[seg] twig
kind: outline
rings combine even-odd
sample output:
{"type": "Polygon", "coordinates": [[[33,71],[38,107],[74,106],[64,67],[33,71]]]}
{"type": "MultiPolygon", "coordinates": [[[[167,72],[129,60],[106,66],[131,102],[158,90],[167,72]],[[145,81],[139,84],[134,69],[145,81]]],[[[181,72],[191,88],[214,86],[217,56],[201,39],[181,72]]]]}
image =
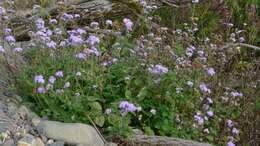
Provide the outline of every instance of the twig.
{"type": "Polygon", "coordinates": [[[161,0],[161,2],[170,6],[178,8],[181,7],[177,5],[164,0],[161,0]]]}
{"type": "Polygon", "coordinates": [[[93,126],[97,132],[98,134],[101,138],[105,145],[106,143],[107,145],[107,142],[101,133],[96,126],[96,125],[93,121],[89,116],[88,114],[87,116],[93,126]]]}
{"type": "Polygon", "coordinates": [[[244,43],[229,43],[227,44],[223,47],[220,49],[224,49],[230,47],[235,47],[240,46],[254,49],[255,50],[260,51],[260,47],[248,44],[244,43]]]}

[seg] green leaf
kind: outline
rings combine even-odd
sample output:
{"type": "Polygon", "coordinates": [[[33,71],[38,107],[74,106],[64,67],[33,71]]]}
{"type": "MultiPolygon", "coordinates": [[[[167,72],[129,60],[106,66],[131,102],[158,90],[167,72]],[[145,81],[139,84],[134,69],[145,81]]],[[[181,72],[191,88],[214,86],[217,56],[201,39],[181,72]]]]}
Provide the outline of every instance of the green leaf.
{"type": "Polygon", "coordinates": [[[105,117],[103,116],[97,116],[99,117],[95,117],[94,122],[100,127],[102,127],[103,126],[105,121],[105,117]]]}
{"type": "Polygon", "coordinates": [[[148,94],[147,88],[145,87],[143,87],[140,91],[138,95],[136,96],[141,100],[143,100],[148,94]]]}
{"type": "Polygon", "coordinates": [[[144,127],[144,130],[145,134],[150,135],[155,135],[153,130],[149,127],[144,127]]]}
{"type": "Polygon", "coordinates": [[[126,90],[125,93],[125,97],[127,98],[131,98],[132,96],[132,92],[130,90],[126,90]]]}
{"type": "Polygon", "coordinates": [[[100,103],[96,102],[92,102],[91,105],[92,108],[98,110],[98,111],[102,111],[102,105],[101,107],[100,103]]]}

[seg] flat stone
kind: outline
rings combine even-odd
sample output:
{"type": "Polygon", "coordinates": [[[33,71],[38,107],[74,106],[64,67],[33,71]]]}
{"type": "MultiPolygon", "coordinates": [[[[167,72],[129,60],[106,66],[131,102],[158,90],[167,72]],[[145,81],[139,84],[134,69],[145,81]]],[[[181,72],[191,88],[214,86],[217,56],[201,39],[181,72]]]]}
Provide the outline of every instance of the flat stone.
{"type": "Polygon", "coordinates": [[[23,138],[19,140],[17,146],[37,146],[36,143],[36,138],[35,140],[34,136],[27,134],[27,135],[23,137],[23,138]]]}
{"type": "Polygon", "coordinates": [[[103,141],[97,132],[92,126],[84,124],[76,123],[64,123],[52,121],[42,121],[38,124],[37,128],[38,132],[42,134],[47,136],[49,138],[60,141],[63,141],[68,144],[72,144],[74,145],[81,144],[85,146],[104,146],[104,142],[103,141]]]}
{"type": "Polygon", "coordinates": [[[40,138],[36,138],[36,146],[45,146],[45,145],[41,139],[40,138]]]}

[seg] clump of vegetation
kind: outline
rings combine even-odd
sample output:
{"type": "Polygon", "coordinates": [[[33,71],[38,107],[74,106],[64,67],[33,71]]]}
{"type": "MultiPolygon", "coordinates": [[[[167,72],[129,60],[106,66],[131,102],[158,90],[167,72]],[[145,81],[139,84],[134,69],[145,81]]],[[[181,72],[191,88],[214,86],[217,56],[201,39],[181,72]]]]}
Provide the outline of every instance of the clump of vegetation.
{"type": "MultiPolygon", "coordinates": [[[[222,18],[220,13],[215,13],[216,9],[212,9],[214,5],[210,2],[201,2],[193,0],[190,4],[192,19],[185,18],[191,22],[183,23],[175,18],[172,28],[170,23],[174,16],[167,20],[163,17],[170,9],[161,9],[156,5],[151,5],[141,0],[139,4],[142,9],[142,15],[135,21],[128,18],[121,20],[105,20],[104,26],[97,22],[91,22],[88,28],[75,25],[71,25],[69,29],[65,26],[82,17],[78,14],[71,14],[65,13],[55,18],[44,19],[40,18],[35,18],[34,27],[31,31],[33,38],[31,46],[26,49],[14,46],[16,41],[11,28],[5,27],[4,32],[5,41],[9,43],[12,50],[10,57],[23,56],[26,63],[17,62],[20,66],[20,70],[16,77],[17,81],[17,91],[22,97],[25,103],[42,116],[46,116],[52,119],[67,122],[75,122],[94,123],[101,128],[105,134],[115,134],[125,137],[131,136],[133,128],[141,129],[145,134],[177,137],[212,143],[218,145],[227,145],[232,146],[236,144],[249,145],[253,144],[251,134],[256,134],[257,114],[259,110],[258,92],[259,84],[259,56],[257,59],[257,53],[249,48],[240,47],[240,43],[251,42],[258,44],[257,38],[258,30],[253,30],[256,26],[251,24],[241,25],[242,20],[226,23],[224,29],[229,31],[221,31],[216,35],[211,34],[223,27],[219,22],[222,18]],[[165,19],[168,27],[163,27],[154,22],[161,23],[165,19]],[[202,7],[208,8],[209,12],[202,11],[202,7]]],[[[7,51],[4,47],[0,45],[0,53],[6,57],[7,51]]],[[[236,12],[233,8],[230,17],[236,20],[236,12]]],[[[0,13],[2,17],[8,14],[2,7],[0,13]]],[[[238,0],[236,9],[241,8],[238,0]]],[[[230,2],[224,2],[220,4],[225,6],[230,2]]]]}

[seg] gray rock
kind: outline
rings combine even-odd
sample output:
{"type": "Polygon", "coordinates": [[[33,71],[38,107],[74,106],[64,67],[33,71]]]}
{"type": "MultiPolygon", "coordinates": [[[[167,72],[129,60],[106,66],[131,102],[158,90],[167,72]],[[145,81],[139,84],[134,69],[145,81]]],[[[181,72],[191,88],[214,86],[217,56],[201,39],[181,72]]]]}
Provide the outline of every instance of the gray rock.
{"type": "Polygon", "coordinates": [[[23,137],[23,138],[19,140],[17,146],[37,146],[36,143],[36,138],[35,140],[34,136],[27,134],[27,135],[23,137]]]}
{"type": "Polygon", "coordinates": [[[11,138],[10,140],[8,140],[1,146],[14,146],[14,142],[11,138]]]}
{"type": "Polygon", "coordinates": [[[47,146],[64,146],[65,144],[65,142],[63,141],[59,141],[55,142],[47,146]]]}
{"type": "Polygon", "coordinates": [[[45,146],[45,145],[41,139],[40,138],[36,138],[36,146],[45,146]]]}
{"type": "Polygon", "coordinates": [[[57,140],[64,141],[69,144],[75,144],[73,145],[80,144],[81,144],[85,146],[104,146],[104,142],[103,141],[97,132],[92,126],[84,124],[76,123],[64,123],[52,121],[42,121],[38,124],[37,128],[38,132],[43,134],[50,138],[57,140]]]}

